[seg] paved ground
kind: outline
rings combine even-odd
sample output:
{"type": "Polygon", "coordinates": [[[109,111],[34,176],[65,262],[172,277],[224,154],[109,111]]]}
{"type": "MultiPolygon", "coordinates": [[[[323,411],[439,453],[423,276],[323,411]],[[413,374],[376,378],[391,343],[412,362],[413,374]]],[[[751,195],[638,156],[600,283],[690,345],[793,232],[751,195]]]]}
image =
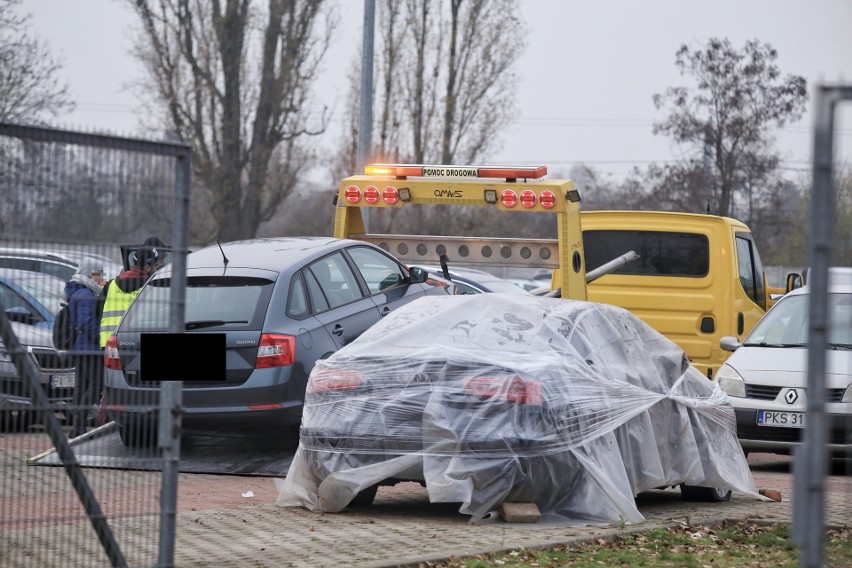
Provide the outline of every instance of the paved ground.
{"type": "MultiPolygon", "coordinates": [[[[358,567],[415,566],[426,560],[517,547],[541,547],[571,541],[610,537],[619,533],[681,523],[697,525],[744,518],[769,522],[790,522],[792,511],[790,458],[754,454],[749,458],[757,488],[781,491],[782,502],[765,502],[737,494],[727,503],[685,503],[677,490],[656,491],[638,496],[638,505],[647,521],[631,526],[508,525],[499,521],[480,525],[468,525],[468,517],[458,513],[458,505],[429,504],[425,491],[415,483],[380,489],[374,506],[335,514],[318,514],[299,508],[282,508],[274,504],[277,494],[272,477],[199,474],[180,474],[177,522],[176,565],[182,567],[207,566],[228,567],[265,566],[287,567],[350,566],[358,567]]],[[[45,442],[32,436],[0,436],[0,564],[4,566],[109,566],[108,562],[61,467],[27,466],[26,462],[45,442]]],[[[159,478],[154,472],[86,468],[86,472],[125,556],[133,567],[155,565],[157,557],[159,478]]],[[[827,524],[844,525],[852,521],[852,476],[836,471],[827,480],[827,524]]]]}

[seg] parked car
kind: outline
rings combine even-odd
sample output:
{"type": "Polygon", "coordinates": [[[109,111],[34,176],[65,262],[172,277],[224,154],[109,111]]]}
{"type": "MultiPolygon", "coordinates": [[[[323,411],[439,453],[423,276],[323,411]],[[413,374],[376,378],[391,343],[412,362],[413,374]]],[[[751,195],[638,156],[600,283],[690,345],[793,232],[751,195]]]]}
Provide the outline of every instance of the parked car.
{"type": "MultiPolygon", "coordinates": [[[[383,250],[364,242],[318,237],[257,239],[213,245],[188,254],[185,317],[187,334],[225,334],[226,367],[223,382],[200,380],[183,384],[184,431],[221,431],[285,435],[287,427],[299,425],[307,380],[314,363],[346,345],[393,310],[427,294],[447,295],[447,287],[427,284],[427,273],[419,267],[407,268],[383,250]]],[[[105,350],[107,411],[117,424],[122,441],[127,445],[145,444],[153,440],[158,384],[142,373],[147,357],[195,357],[189,353],[144,353],[141,348],[145,335],[169,331],[169,303],[172,265],[165,266],[150,279],[134,301],[105,350]]]]}
{"type": "MultiPolygon", "coordinates": [[[[457,294],[493,293],[497,292],[521,294],[528,293],[524,288],[514,283],[482,270],[452,266],[448,268],[450,279],[455,285],[457,294]]],[[[423,266],[429,273],[443,276],[442,268],[435,266],[423,266]]]]}
{"type": "MultiPolygon", "coordinates": [[[[721,346],[733,353],[721,368],[715,380],[729,394],[736,413],[739,440],[745,452],[764,452],[787,454],[802,442],[802,435],[807,422],[808,370],[809,286],[804,286],[788,293],[773,306],[740,345],[734,337],[722,337],[721,346]]],[[[827,299],[829,324],[828,328],[825,377],[826,415],[829,430],[827,447],[835,456],[852,458],[852,282],[845,271],[831,270],[827,299]]]]}
{"type": "MultiPolygon", "coordinates": [[[[74,366],[69,356],[53,348],[53,338],[50,328],[32,323],[21,323],[15,318],[22,313],[14,311],[20,306],[34,306],[38,301],[18,287],[6,287],[6,283],[0,280],[0,304],[13,306],[6,310],[14,334],[26,354],[35,365],[38,381],[44,389],[52,411],[64,411],[71,403],[75,383],[74,366]]],[[[18,429],[25,428],[35,420],[35,407],[29,390],[25,386],[23,375],[15,365],[11,354],[7,349],[5,343],[0,338],[0,429],[18,429]]]]}
{"type": "Polygon", "coordinates": [[[460,512],[479,519],[505,502],[535,503],[545,513],[598,521],[641,522],[634,498],[639,492],[681,484],[684,498],[727,501],[733,489],[756,495],[748,464],[736,439],[733,411],[724,393],[689,364],[683,351],[630,313],[615,306],[526,295],[497,293],[428,298],[405,306],[326,359],[317,363],[308,382],[299,447],[285,480],[279,483],[279,504],[335,512],[351,504],[365,505],[373,501],[378,486],[417,480],[426,486],[431,502],[462,502],[460,512]]]}
{"type": "Polygon", "coordinates": [[[104,263],[104,278],[108,280],[118,275],[121,271],[121,265],[108,257],[97,253],[78,250],[65,250],[61,251],[26,248],[2,247],[0,251],[0,268],[13,268],[43,273],[55,276],[67,282],[75,272],[80,261],[86,257],[92,257],[104,263]]]}
{"type": "Polygon", "coordinates": [[[13,321],[46,329],[51,330],[56,316],[65,298],[64,290],[65,281],[58,277],[43,273],[9,268],[0,268],[0,302],[8,318],[13,321]]]}

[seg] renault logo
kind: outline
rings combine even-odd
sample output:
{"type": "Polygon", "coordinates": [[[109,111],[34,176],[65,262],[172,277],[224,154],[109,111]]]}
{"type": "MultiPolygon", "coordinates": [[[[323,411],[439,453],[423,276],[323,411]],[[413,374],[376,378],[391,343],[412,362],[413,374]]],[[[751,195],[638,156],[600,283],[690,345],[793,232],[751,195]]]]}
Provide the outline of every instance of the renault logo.
{"type": "Polygon", "coordinates": [[[795,389],[789,389],[784,396],[785,401],[789,404],[792,404],[796,402],[798,398],[798,395],[795,389]]]}

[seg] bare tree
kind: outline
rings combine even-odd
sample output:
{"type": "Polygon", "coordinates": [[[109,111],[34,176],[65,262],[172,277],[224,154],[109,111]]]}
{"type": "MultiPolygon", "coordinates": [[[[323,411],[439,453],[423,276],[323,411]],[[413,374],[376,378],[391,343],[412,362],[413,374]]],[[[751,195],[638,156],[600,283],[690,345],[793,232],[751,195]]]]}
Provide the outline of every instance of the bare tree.
{"type": "Polygon", "coordinates": [[[194,168],[204,194],[199,201],[209,204],[213,219],[212,234],[194,238],[229,240],[254,237],[260,224],[271,219],[314,158],[306,139],[323,132],[327,124],[325,109],[311,121],[310,93],[336,23],[336,14],[326,8],[324,0],[268,0],[264,6],[250,0],[129,0],[140,18],[142,29],[136,53],[146,66],[155,88],[164,126],[192,144],[194,168]]]}
{"type": "MultiPolygon", "coordinates": [[[[500,133],[515,115],[515,76],[513,66],[525,46],[524,25],[520,18],[518,4],[512,0],[380,0],[377,4],[375,67],[373,145],[370,154],[372,160],[416,163],[472,164],[484,160],[499,147],[500,133]]],[[[422,230],[460,231],[470,224],[461,218],[470,213],[455,208],[450,212],[437,206],[427,213],[421,206],[407,214],[404,222],[418,226],[422,230]]],[[[356,141],[358,135],[357,112],[352,112],[338,151],[338,173],[354,174],[356,141]]],[[[400,209],[371,214],[371,223],[376,229],[389,231],[401,226],[400,209]]],[[[358,83],[352,76],[347,107],[355,110],[360,95],[358,83]]]]}
{"type": "MultiPolygon", "coordinates": [[[[783,77],[776,63],[778,52],[769,45],[755,40],[746,42],[742,50],[735,49],[728,39],[711,38],[704,47],[681,46],[676,55],[676,64],[683,75],[692,75],[697,82],[697,89],[693,91],[685,87],[672,87],[652,98],[656,107],[668,109],[670,114],[665,120],[654,125],[654,133],[670,135],[678,142],[693,145],[701,155],[706,142],[713,148],[712,169],[705,184],[705,195],[712,197],[711,209],[717,214],[730,216],[734,214],[737,194],[747,201],[749,188],[755,188],[769,180],[777,165],[777,158],[772,149],[773,141],[770,130],[773,125],[779,127],[802,117],[807,99],[806,81],[803,77],[790,75],[783,77]]],[[[685,167],[685,171],[694,170],[694,164],[685,167]]]]}
{"type": "Polygon", "coordinates": [[[74,106],[68,95],[68,88],[57,76],[62,66],[52,56],[47,45],[29,33],[30,16],[15,12],[22,0],[0,0],[0,122],[41,123],[49,116],[55,117],[67,110],[72,110],[74,106]]]}

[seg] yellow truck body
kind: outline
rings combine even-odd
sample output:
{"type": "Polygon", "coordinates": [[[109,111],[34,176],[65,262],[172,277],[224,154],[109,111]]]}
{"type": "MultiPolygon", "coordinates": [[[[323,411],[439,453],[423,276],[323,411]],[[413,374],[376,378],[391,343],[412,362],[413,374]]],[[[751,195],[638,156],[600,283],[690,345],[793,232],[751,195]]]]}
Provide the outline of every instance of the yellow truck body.
{"type": "Polygon", "coordinates": [[[765,313],[768,303],[766,279],[756,244],[748,227],[738,220],[719,216],[685,213],[649,211],[582,211],[581,216],[586,266],[590,272],[599,264],[627,250],[634,250],[640,258],[588,284],[588,300],[616,305],[629,310],[682,348],[695,366],[711,378],[731,353],[720,349],[721,336],[735,336],[742,340],[765,313]]]}

